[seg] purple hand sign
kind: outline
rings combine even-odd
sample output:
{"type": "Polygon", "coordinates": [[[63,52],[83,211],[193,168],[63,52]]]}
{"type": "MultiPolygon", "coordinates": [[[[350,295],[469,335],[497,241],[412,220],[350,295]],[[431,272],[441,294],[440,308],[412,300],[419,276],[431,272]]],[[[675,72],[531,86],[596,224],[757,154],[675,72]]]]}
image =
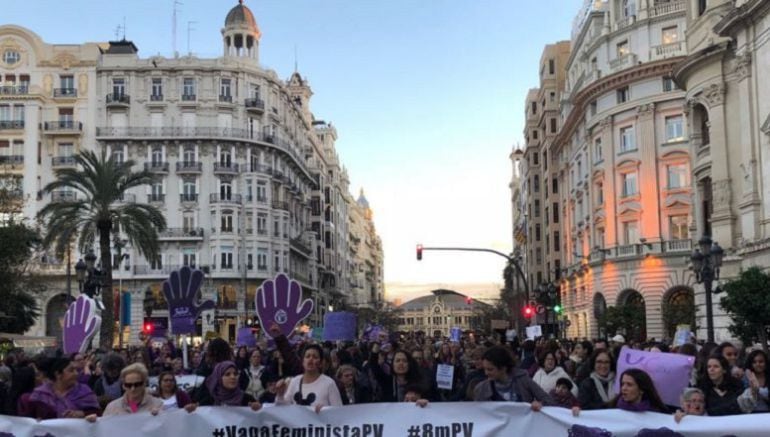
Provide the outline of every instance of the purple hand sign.
{"type": "Polygon", "coordinates": [[[80,295],[69,307],[64,316],[63,337],[63,350],[65,354],[84,353],[90,341],[99,329],[101,323],[101,319],[96,313],[96,304],[94,300],[85,295],[80,295]]]}
{"type": "Polygon", "coordinates": [[[171,329],[174,334],[188,334],[195,333],[195,322],[199,314],[204,310],[214,308],[214,301],[208,300],[200,303],[200,305],[196,305],[196,297],[201,287],[204,276],[203,272],[199,270],[192,270],[189,266],[185,266],[178,270],[171,272],[168,280],[164,281],[163,286],[163,292],[168,304],[170,319],[171,317],[171,329]]]}
{"type": "Polygon", "coordinates": [[[272,324],[276,323],[285,336],[290,336],[297,325],[313,311],[313,301],[309,299],[300,302],[302,298],[302,290],[300,284],[281,273],[276,276],[274,280],[265,280],[255,294],[255,306],[261,325],[267,332],[272,324]]]}

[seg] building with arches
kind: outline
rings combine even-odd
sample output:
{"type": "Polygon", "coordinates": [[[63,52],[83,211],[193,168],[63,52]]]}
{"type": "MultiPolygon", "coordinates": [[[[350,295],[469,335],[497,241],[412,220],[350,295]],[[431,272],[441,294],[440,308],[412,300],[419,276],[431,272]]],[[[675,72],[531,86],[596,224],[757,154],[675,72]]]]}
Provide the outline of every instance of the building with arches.
{"type": "MultiPolygon", "coordinates": [[[[137,46],[126,40],[80,45],[48,45],[32,32],[17,26],[0,26],[0,79],[0,180],[24,200],[23,216],[32,218],[46,203],[78,197],[78,192],[59,192],[43,197],[39,190],[54,178],[53,170],[74,165],[73,154],[88,148],[104,150],[120,161],[129,159],[158,177],[152,186],[131,191],[121,201],[153,204],[164,213],[169,228],[161,234],[161,257],[147,261],[123,241],[117,242],[128,260],[113,260],[114,292],[132,291],[132,325],[125,339],[136,342],[144,315],[143,302],[147,289],[155,299],[154,317],[167,315],[160,285],[170,272],[186,265],[205,270],[203,297],[216,300],[218,309],[202,316],[202,332],[217,329],[227,338],[234,339],[236,328],[254,317],[254,295],[262,281],[284,272],[301,283],[305,295],[317,303],[308,323],[320,325],[325,311],[336,302],[382,299],[382,249],[370,218],[367,236],[373,247],[352,264],[350,220],[351,199],[348,175],[336,150],[337,130],[331,123],[316,118],[309,107],[313,93],[307,79],[296,70],[286,81],[259,63],[260,30],[252,12],[241,0],[224,16],[221,57],[206,59],[191,55],[141,58],[137,46]],[[368,263],[377,275],[365,287],[371,292],[361,297],[351,291],[352,267],[368,263]]],[[[40,307],[55,309],[63,289],[64,261],[48,257],[45,268],[52,272],[51,294],[40,307]]],[[[46,323],[42,321],[33,333],[42,335],[46,323]]]]}
{"type": "Polygon", "coordinates": [[[450,328],[459,327],[464,331],[478,329],[485,330],[489,327],[479,325],[481,320],[479,316],[483,308],[490,305],[452,290],[438,289],[431,291],[431,295],[419,297],[402,304],[397,308],[402,312],[399,316],[399,331],[412,332],[423,331],[427,336],[438,337],[448,337],[450,333],[450,328]]]}

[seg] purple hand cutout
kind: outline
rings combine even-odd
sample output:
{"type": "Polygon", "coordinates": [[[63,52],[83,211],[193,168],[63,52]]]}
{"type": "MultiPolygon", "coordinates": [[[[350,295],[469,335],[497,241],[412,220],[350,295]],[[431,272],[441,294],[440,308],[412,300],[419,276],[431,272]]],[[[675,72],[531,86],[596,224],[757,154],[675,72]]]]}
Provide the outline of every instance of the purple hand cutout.
{"type": "Polygon", "coordinates": [[[185,266],[177,271],[171,272],[168,280],[164,281],[163,286],[163,292],[168,304],[169,312],[171,320],[171,329],[174,334],[186,334],[195,332],[195,321],[200,313],[204,310],[214,308],[214,301],[208,300],[200,303],[200,305],[196,305],[196,297],[200,289],[204,276],[203,272],[199,270],[193,270],[189,267],[185,266]]]}
{"type": "Polygon", "coordinates": [[[84,353],[90,341],[98,330],[101,323],[101,319],[96,313],[96,303],[92,299],[85,295],[80,295],[69,307],[64,316],[63,337],[63,350],[65,354],[84,353]]]}
{"type": "Polygon", "coordinates": [[[290,279],[284,274],[278,274],[274,280],[266,280],[257,291],[255,297],[255,307],[262,327],[267,331],[272,324],[276,323],[285,336],[290,336],[297,325],[313,311],[313,301],[309,299],[300,302],[302,298],[302,290],[299,283],[290,279]]]}

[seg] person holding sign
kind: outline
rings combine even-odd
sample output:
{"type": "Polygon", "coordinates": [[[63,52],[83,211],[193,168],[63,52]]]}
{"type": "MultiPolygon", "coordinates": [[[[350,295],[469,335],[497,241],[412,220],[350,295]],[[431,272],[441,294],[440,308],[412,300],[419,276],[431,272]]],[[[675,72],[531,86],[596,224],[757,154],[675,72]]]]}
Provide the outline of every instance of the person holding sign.
{"type": "Polygon", "coordinates": [[[545,392],[530,378],[525,370],[516,368],[513,356],[505,347],[496,346],[487,350],[483,356],[483,364],[487,378],[476,386],[474,396],[474,401],[502,401],[530,403],[532,411],[540,411],[543,405],[554,405],[553,399],[545,392]]]}
{"type": "Polygon", "coordinates": [[[98,413],[100,409],[96,395],[87,385],[78,383],[78,374],[76,368],[68,358],[58,357],[40,361],[39,368],[49,380],[33,390],[28,399],[28,416],[39,420],[61,418],[83,418],[89,415],[98,413]]]}
{"type": "Polygon", "coordinates": [[[325,406],[342,406],[342,401],[340,393],[334,380],[321,372],[324,360],[324,354],[322,348],[314,343],[305,347],[302,355],[303,373],[288,380],[279,381],[276,387],[277,391],[276,404],[281,405],[298,405],[313,406],[316,412],[320,412],[321,408],[325,406]]]}

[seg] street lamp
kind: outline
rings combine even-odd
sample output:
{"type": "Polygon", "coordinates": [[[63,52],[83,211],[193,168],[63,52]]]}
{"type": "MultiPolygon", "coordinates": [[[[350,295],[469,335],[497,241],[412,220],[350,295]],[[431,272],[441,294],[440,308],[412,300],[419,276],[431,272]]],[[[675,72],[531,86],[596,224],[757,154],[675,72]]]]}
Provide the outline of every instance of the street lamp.
{"type": "Polygon", "coordinates": [[[148,286],[145,291],[143,306],[144,311],[147,318],[150,318],[154,309],[155,303],[155,298],[153,293],[150,287],[148,286]]]}
{"type": "Polygon", "coordinates": [[[92,299],[100,294],[100,290],[103,285],[103,272],[95,267],[96,256],[91,249],[84,257],[85,261],[81,259],[75,264],[76,275],[79,286],[79,290],[81,294],[85,294],[92,299]]]}
{"type": "Polygon", "coordinates": [[[706,300],[707,338],[709,342],[714,342],[714,336],[713,314],[712,301],[712,289],[713,281],[719,279],[720,268],[722,265],[724,250],[708,236],[704,235],[699,241],[699,248],[696,248],[691,256],[692,268],[695,274],[696,282],[704,285],[706,300]]]}

